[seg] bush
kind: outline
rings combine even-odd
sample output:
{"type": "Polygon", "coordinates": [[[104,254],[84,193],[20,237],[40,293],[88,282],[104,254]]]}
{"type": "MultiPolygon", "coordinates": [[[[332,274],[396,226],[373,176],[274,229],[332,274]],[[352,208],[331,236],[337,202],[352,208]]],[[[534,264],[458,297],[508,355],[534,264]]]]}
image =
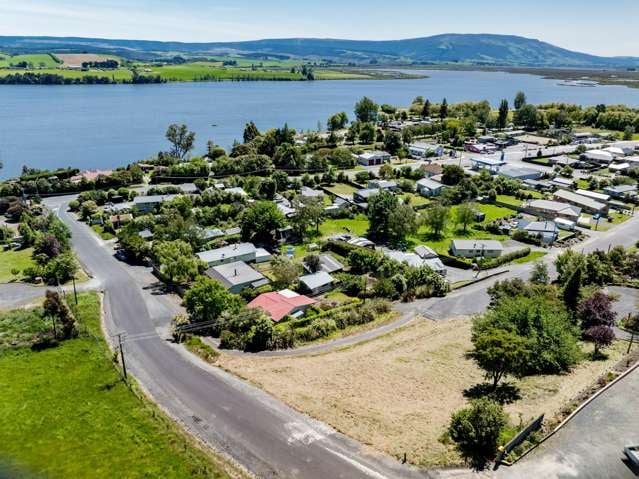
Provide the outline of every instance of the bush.
{"type": "Polygon", "coordinates": [[[338,329],[335,321],[331,319],[317,318],[312,321],[310,325],[306,327],[298,329],[295,333],[296,338],[302,341],[312,341],[327,336],[338,329]]]}
{"type": "Polygon", "coordinates": [[[512,261],[530,255],[531,249],[529,248],[522,248],[522,249],[514,251],[496,258],[492,258],[480,260],[479,264],[482,269],[488,269],[495,268],[508,263],[512,261]]]}

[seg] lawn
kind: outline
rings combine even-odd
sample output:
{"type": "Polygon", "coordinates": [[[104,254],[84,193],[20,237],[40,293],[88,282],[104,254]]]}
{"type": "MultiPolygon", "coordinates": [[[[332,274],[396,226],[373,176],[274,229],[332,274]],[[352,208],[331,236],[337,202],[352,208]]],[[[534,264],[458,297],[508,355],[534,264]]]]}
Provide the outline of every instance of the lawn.
{"type": "Polygon", "coordinates": [[[90,70],[86,71],[76,70],[71,70],[56,68],[51,68],[31,70],[14,70],[4,68],[6,69],[0,69],[0,78],[12,74],[20,74],[28,72],[39,73],[43,74],[45,73],[49,74],[60,75],[66,78],[81,78],[85,76],[107,77],[117,81],[128,80],[132,79],[132,74],[130,70],[121,68],[120,69],[105,71],[107,70],[90,70]]]}
{"type": "Polygon", "coordinates": [[[60,65],[50,54],[29,54],[10,56],[4,54],[0,54],[0,68],[6,68],[17,65],[18,63],[25,62],[32,68],[54,68],[60,65]]]}
{"type": "Polygon", "coordinates": [[[497,195],[496,199],[501,203],[503,203],[512,206],[514,210],[515,209],[522,206],[523,201],[513,196],[509,195],[497,195]]]}
{"type": "Polygon", "coordinates": [[[344,197],[347,196],[352,196],[357,189],[349,184],[341,183],[337,183],[329,187],[327,187],[324,189],[335,195],[344,197]]]}
{"type": "Polygon", "coordinates": [[[405,193],[400,196],[401,199],[404,200],[408,199],[408,204],[415,208],[419,208],[428,205],[433,201],[419,194],[405,193]]]}
{"type": "MultiPolygon", "coordinates": [[[[102,338],[99,322],[101,301],[96,293],[81,294],[77,317],[81,323],[81,334],[79,338],[62,342],[58,347],[35,353],[28,348],[0,348],[0,453],[9,477],[85,478],[106,477],[144,478],[226,477],[209,455],[196,448],[184,434],[154,406],[133,394],[120,379],[111,362],[111,355],[102,338]]],[[[7,324],[0,319],[0,328],[6,328],[7,324]]]]}
{"type": "Polygon", "coordinates": [[[116,237],[115,236],[115,235],[110,232],[106,231],[102,225],[99,225],[95,224],[97,225],[92,225],[91,228],[92,229],[97,233],[100,238],[106,241],[110,240],[116,237]]]}
{"type": "Polygon", "coordinates": [[[5,283],[14,280],[20,280],[22,276],[21,272],[26,268],[35,264],[31,257],[34,248],[26,248],[17,250],[12,249],[8,250],[0,251],[0,283],[5,283]],[[11,272],[12,269],[16,269],[20,270],[20,274],[14,276],[11,272]]]}
{"type": "Polygon", "coordinates": [[[522,264],[538,260],[547,254],[547,252],[543,251],[531,251],[528,255],[521,258],[517,258],[510,263],[521,264],[522,264]]]}
{"type": "Polygon", "coordinates": [[[517,213],[512,210],[512,209],[495,205],[487,204],[479,204],[478,207],[479,210],[486,215],[485,222],[489,222],[511,216],[517,213]]]}
{"type": "MultiPolygon", "coordinates": [[[[470,348],[470,319],[460,319],[440,322],[421,320],[385,336],[354,346],[323,354],[290,358],[241,357],[222,354],[217,361],[221,366],[252,382],[301,411],[321,420],[370,447],[399,459],[406,453],[409,462],[423,466],[458,464],[460,458],[451,446],[440,441],[453,412],[466,404],[463,390],[483,381],[484,375],[465,354],[470,348]]],[[[567,403],[609,369],[621,358],[624,345],[618,343],[609,350],[609,358],[604,361],[585,361],[569,374],[553,376],[536,376],[513,381],[520,390],[522,398],[506,408],[514,424],[527,421],[543,412],[549,420],[567,403]]],[[[593,345],[588,345],[586,351],[590,351],[593,345]]]]}
{"type": "Polygon", "coordinates": [[[369,222],[366,216],[362,214],[358,214],[354,218],[334,219],[328,219],[321,224],[319,228],[320,234],[323,239],[325,239],[333,235],[347,233],[353,235],[361,236],[365,235],[368,229],[369,222]]]}

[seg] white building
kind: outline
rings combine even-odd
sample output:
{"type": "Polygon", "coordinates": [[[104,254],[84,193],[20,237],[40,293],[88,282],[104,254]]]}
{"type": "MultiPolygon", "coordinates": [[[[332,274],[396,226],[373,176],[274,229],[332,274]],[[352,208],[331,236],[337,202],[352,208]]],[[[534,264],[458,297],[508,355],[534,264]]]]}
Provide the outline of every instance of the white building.
{"type": "Polygon", "coordinates": [[[390,162],[392,156],[388,153],[383,151],[369,151],[355,156],[359,163],[364,166],[369,166],[380,165],[384,163],[390,162]]]}

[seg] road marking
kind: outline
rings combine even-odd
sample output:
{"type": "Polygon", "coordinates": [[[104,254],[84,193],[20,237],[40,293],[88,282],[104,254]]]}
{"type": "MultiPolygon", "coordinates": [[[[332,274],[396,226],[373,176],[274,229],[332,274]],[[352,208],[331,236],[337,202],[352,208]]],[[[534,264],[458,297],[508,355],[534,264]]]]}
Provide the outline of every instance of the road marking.
{"type": "Polygon", "coordinates": [[[337,451],[325,447],[325,449],[351,465],[368,476],[377,479],[388,479],[388,477],[376,471],[365,465],[360,463],[353,459],[337,451]]]}
{"type": "Polygon", "coordinates": [[[326,438],[326,434],[301,422],[287,422],[284,426],[288,434],[287,443],[291,445],[296,442],[300,442],[305,445],[309,445],[317,441],[320,441],[326,438]]]}

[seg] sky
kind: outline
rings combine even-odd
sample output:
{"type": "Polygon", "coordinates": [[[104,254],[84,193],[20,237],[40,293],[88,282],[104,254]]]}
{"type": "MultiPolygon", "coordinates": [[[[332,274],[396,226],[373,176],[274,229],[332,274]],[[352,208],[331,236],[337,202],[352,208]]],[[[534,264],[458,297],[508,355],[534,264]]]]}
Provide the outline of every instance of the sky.
{"type": "Polygon", "coordinates": [[[639,56],[638,0],[536,0],[525,2],[513,0],[454,0],[450,1],[414,0],[320,0],[309,2],[297,0],[0,0],[0,35],[74,36],[195,42],[248,40],[266,38],[307,37],[356,39],[395,39],[421,37],[444,33],[490,33],[519,35],[542,40],[568,49],[605,56],[639,56]]]}

